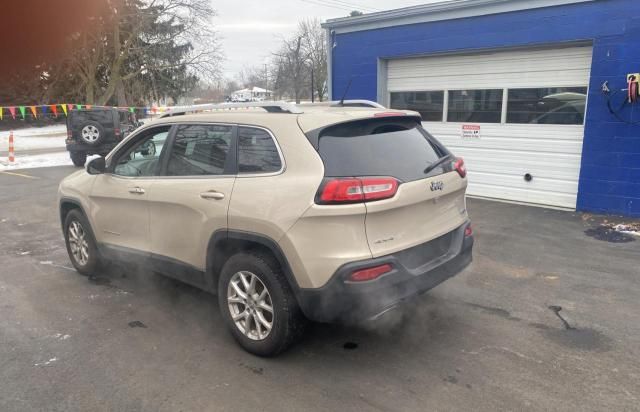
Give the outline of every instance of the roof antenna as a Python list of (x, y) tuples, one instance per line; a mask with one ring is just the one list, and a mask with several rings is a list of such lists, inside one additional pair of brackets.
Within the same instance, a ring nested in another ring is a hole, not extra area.
[(344, 106), (344, 101), (347, 94), (349, 90), (352, 83), (353, 77), (354, 76), (351, 76), (348, 83), (346, 88), (339, 103), (339, 106)]

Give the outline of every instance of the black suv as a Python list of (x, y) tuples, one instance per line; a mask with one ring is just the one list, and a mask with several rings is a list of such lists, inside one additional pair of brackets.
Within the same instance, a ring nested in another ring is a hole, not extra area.
[(125, 109), (107, 108), (90, 108), (70, 111), (67, 120), (67, 132), (66, 147), (74, 164), (79, 167), (84, 166), (87, 156), (97, 154), (103, 156), (107, 154), (127, 135), (139, 125), (136, 119), (135, 114)]

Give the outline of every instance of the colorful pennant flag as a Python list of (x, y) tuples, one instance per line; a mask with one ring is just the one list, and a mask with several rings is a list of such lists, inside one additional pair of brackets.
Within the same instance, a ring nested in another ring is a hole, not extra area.
[(53, 113), (56, 118), (57, 118), (57, 104), (56, 106), (55, 104), (50, 106)]
[(48, 106), (47, 105), (43, 105), (41, 106), (42, 114), (46, 116), (48, 108)]
[(4, 108), (0, 107), (0, 120), (4, 119), (3, 118), (3, 109)]
[[(35, 106), (29, 106), (29, 108), (31, 112), (35, 119), (37, 119), (37, 115), (36, 108)], [(23, 116), (24, 118), (24, 115)]]
[(129, 107), (129, 111), (132, 113), (134, 113), (135, 110), (134, 107)]
[(15, 113), (15, 107), (11, 106), (7, 108), (9, 109), (9, 111), (12, 116), (12, 117), (15, 121), (16, 118)]
[(65, 115), (66, 117), (68, 114), (67, 104), (61, 104), (61, 108), (62, 108)]
[(76, 104), (76, 108), (79, 110), (83, 109), (82, 108), (82, 105), (80, 104)]
[(26, 107), (24, 106), (19, 106), (19, 110), (23, 119), (25, 119)]
[(91, 105), (86, 105), (86, 109), (91, 110), (93, 106)]

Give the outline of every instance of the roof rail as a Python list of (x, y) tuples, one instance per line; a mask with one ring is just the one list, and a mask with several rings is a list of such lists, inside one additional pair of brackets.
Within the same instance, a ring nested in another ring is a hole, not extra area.
[(187, 113), (208, 110), (216, 110), (240, 108), (264, 108), (267, 112), (278, 113), (287, 113), (297, 114), (304, 113), (294, 104), (281, 101), (274, 101), (272, 102), (256, 102), (236, 103), (204, 104), (185, 106), (176, 106), (171, 108), (159, 117), (162, 118), (178, 115), (182, 115)]
[(358, 100), (353, 100), (335, 101), (331, 101), (330, 107), (362, 107), (377, 108), (384, 109), (384, 106), (376, 102), (368, 100), (356, 99)]
[(339, 101), (331, 101), (308, 103), (303, 103), (299, 105), (303, 107), (307, 106), (316, 107), (320, 106), (335, 107), (362, 107), (377, 108), (384, 109), (385, 107), (376, 102), (368, 100), (356, 99), (358, 100), (344, 100), (343, 102)]

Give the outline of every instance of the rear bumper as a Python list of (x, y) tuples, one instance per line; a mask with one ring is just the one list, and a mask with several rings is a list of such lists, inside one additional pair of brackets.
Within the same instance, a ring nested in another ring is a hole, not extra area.
[[(432, 258), (429, 248), (433, 242), (438, 242), (440, 238), (401, 252), (373, 259), (346, 264), (339, 268), (326, 285), (317, 289), (300, 289), (298, 295), (298, 301), (304, 313), (309, 319), (319, 322), (353, 323), (364, 320), (374, 318), (413, 297), (429, 290), (460, 272), (472, 262), (473, 236), (465, 236), (464, 232), (470, 223), (469, 221), (445, 236), (451, 236), (449, 249)], [(384, 264), (392, 264), (392, 271), (372, 281), (355, 283), (347, 281), (349, 275), (356, 270)]]
[(107, 155), (119, 142), (111, 142), (100, 144), (95, 146), (87, 145), (76, 141), (72, 141), (66, 140), (66, 147), (67, 151), (72, 152), (84, 152), (88, 155), (92, 155), (97, 154), (103, 156)]

